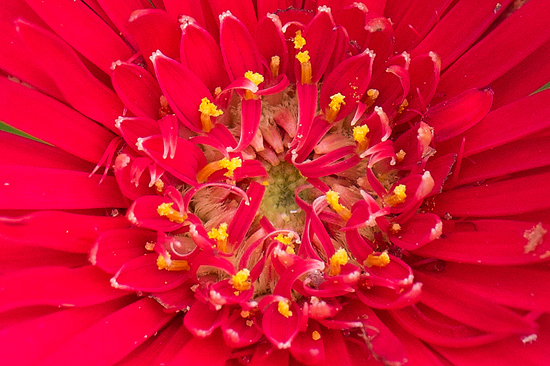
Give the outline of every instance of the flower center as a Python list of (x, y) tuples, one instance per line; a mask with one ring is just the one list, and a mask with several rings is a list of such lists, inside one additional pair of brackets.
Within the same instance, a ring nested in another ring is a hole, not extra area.
[(298, 232), (302, 232), (304, 221), (304, 215), (302, 210), (300, 210), (295, 201), (295, 191), (297, 187), (306, 183), (305, 179), (294, 166), (286, 162), (283, 162), (278, 165), (271, 167), (268, 173), (269, 177), (263, 199), (260, 208), (261, 214), (265, 216), (278, 228), (292, 229)]

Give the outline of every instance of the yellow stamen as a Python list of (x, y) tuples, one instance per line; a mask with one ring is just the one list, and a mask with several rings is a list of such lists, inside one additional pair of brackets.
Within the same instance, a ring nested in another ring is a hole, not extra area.
[(312, 334), (312, 339), (315, 341), (319, 340), (320, 338), (321, 340), (321, 334), (317, 331), (313, 331)]
[(306, 41), (301, 34), (301, 30), (298, 30), (294, 39), (294, 48), (299, 50), (303, 48), (304, 45), (305, 47)]
[(393, 194), (389, 195), (385, 200), (388, 205), (393, 207), (404, 202), (405, 201), (407, 196), (406, 193), (406, 186), (402, 184), (397, 186), (393, 189)]
[(255, 73), (251, 71), (247, 71), (244, 76), (249, 80), (251, 81), (257, 86), (263, 82), (264, 81), (264, 77), (259, 73)]
[(405, 151), (401, 149), (397, 154), (396, 152), (397, 163), (400, 163), (405, 158), (406, 154), (406, 152)]
[(395, 234), (399, 232), (401, 229), (401, 225), (397, 223), (393, 223), (390, 228), (389, 231), (391, 234)]
[(239, 157), (229, 160), (226, 158), (220, 159), (222, 160), (212, 162), (208, 164), (199, 171), (197, 175), (197, 180), (199, 183), (203, 183), (207, 181), (209, 176), (215, 172), (219, 170), (224, 168), (229, 170), (223, 175), (227, 177), (232, 178), (234, 173), (234, 170), (242, 166), (242, 161)]
[(380, 93), (379, 92), (377, 89), (369, 89), (366, 94), (364, 99), (367, 106), (367, 108), (373, 105), (378, 97)]
[(290, 307), (287, 301), (279, 301), (278, 304), (278, 312), (286, 318), (288, 318), (292, 316), (293, 314), (291, 310), (290, 312)]
[(347, 264), (349, 258), (346, 251), (342, 248), (340, 248), (335, 254), (331, 256), (330, 261), (330, 267), (329, 274), (333, 276), (339, 275), (341, 271), (341, 266)]
[(179, 224), (183, 223), (187, 216), (186, 214), (183, 214), (173, 209), (172, 207), (174, 203), (172, 202), (170, 203), (163, 203), (157, 207), (157, 212), (160, 216), (164, 216), (166, 217), (171, 221)]
[(145, 245), (145, 249), (148, 251), (153, 251), (155, 246), (155, 242), (147, 242)]
[[(166, 260), (165, 259), (161, 254), (157, 259), (157, 265), (159, 270), (165, 269), (169, 271), (186, 271), (190, 269), (190, 265), (189, 267), (187, 260), (169, 260), (170, 264), (167, 264)], [(170, 254), (168, 254), (168, 258), (170, 259)]]
[(307, 84), (311, 83), (312, 79), (312, 66), (310, 60), (309, 51), (303, 51), (305, 52), (300, 52), (295, 56), (299, 61), (301, 65), (301, 80), (302, 84)]
[(407, 99), (405, 99), (400, 105), (398, 108), (398, 109), (397, 113), (400, 114), (404, 111), (406, 107), (408, 107), (409, 104)]
[(390, 258), (387, 252), (383, 252), (380, 254), (369, 254), (367, 258), (364, 262), (364, 264), (368, 267), (376, 266), (379, 267), (383, 267), (387, 266), (390, 262)]
[(159, 194), (163, 194), (165, 186), (163, 181), (159, 179), (157, 180), (156, 180), (154, 184), (155, 186), (156, 192)]
[(274, 239), (286, 245), (288, 245), (292, 243), (292, 239), (293, 239), (292, 235), (288, 234), (290, 235), (285, 236), (282, 234), (280, 234)]
[(173, 112), (170, 107), (168, 103), (167, 98), (163, 95), (161, 95), (159, 99), (160, 103), (159, 113), (159, 119), (169, 114), (173, 114)]
[(343, 105), (347, 104), (344, 102), (345, 96), (340, 93), (336, 93), (338, 94), (335, 94), (330, 97), (331, 101), (329, 104), (329, 107), (327, 111), (326, 116), (327, 121), (332, 122), (336, 117), (341, 108), (342, 103)]
[(239, 271), (236, 275), (232, 276), (231, 283), (233, 287), (234, 288), (238, 291), (245, 291), (250, 289), (251, 287), (251, 282), (249, 278), (251, 272), (247, 269), (242, 269), (244, 270)]
[(248, 311), (242, 310), (240, 314), (242, 318), (248, 318), (250, 316), (250, 312)]
[(230, 160), (226, 158), (224, 158), (218, 162), (219, 167), (221, 168), (225, 168), (228, 170), (224, 175), (224, 176), (229, 177), (233, 177), (234, 171), (236, 169), (241, 167), (242, 165), (242, 160), (237, 157)]
[(219, 110), (216, 105), (209, 101), (209, 99), (205, 97), (201, 101), (199, 108), (200, 113), (201, 111), (201, 121), (204, 132), (209, 132), (212, 128), (212, 124), (211, 117), (217, 117), (223, 114), (223, 111)]
[(227, 240), (228, 236), (227, 231), (228, 224), (226, 223), (221, 223), (218, 228), (214, 228), (207, 233), (208, 237), (212, 239), (216, 240), (218, 249), (224, 252), (227, 252)]
[(363, 125), (361, 126), (357, 126), (353, 128), (353, 136), (355, 141), (361, 144), (362, 143), (366, 140), (366, 136), (370, 130), (369, 129), (367, 125)]
[(272, 56), (270, 63), (270, 70), (272, 74), (273, 78), (275, 78), (279, 75), (280, 61), (280, 57), (278, 56)]
[(340, 216), (346, 220), (348, 220), (351, 216), (351, 212), (344, 206), (339, 203), (339, 193), (335, 192), (336, 191), (329, 190), (326, 194), (326, 200), (327, 202), (333, 210), (337, 212)]

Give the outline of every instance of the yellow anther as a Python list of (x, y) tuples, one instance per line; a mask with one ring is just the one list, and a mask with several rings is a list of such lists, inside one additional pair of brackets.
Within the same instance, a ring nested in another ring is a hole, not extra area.
[(365, 142), (366, 138), (366, 136), (370, 130), (369, 129), (367, 125), (366, 124), (361, 126), (357, 126), (353, 128), (353, 136), (355, 141), (361, 144), (361, 143)]
[(300, 52), (295, 56), (303, 66), (304, 63), (308, 63), (310, 60), (309, 51), (303, 51), (305, 52)]
[(303, 51), (305, 52), (300, 52), (295, 56), (299, 61), (301, 65), (301, 83), (304, 84), (310, 84), (312, 81), (312, 65), (310, 61), (309, 51)]
[(244, 318), (248, 318), (250, 316), (250, 312), (248, 311), (242, 310), (240, 313), (241, 317)]
[(292, 245), (288, 245), (285, 250), (286, 253), (291, 254), (295, 254), (294, 246)]
[(306, 41), (301, 34), (301, 30), (298, 30), (294, 39), (294, 48), (297, 49), (302, 49), (304, 45), (305, 47)]
[(216, 105), (209, 101), (209, 99), (205, 97), (201, 101), (199, 108), (200, 113), (201, 111), (201, 121), (204, 132), (210, 132), (212, 125), (211, 117), (217, 117), (223, 114), (223, 111), (219, 110)]
[(255, 73), (251, 71), (247, 71), (244, 76), (249, 80), (251, 81), (257, 86), (263, 82), (264, 81), (264, 77), (259, 73)]
[(395, 234), (399, 232), (401, 229), (401, 225), (397, 223), (393, 223), (390, 228), (389, 231), (391, 234)]
[(279, 301), (278, 304), (278, 312), (286, 318), (288, 318), (292, 316), (293, 314), (291, 310), (290, 312), (290, 307), (287, 301)]
[(292, 242), (293, 237), (290, 234), (286, 236), (282, 235), (284, 234), (280, 234), (274, 239), (286, 245), (290, 245)]
[(187, 216), (186, 214), (183, 214), (173, 209), (172, 207), (174, 203), (172, 202), (170, 203), (163, 203), (157, 207), (157, 212), (160, 216), (164, 216), (166, 217), (171, 221), (179, 224), (183, 223)]
[(402, 184), (397, 186), (393, 189), (393, 194), (387, 196), (385, 200), (388, 205), (392, 207), (402, 203), (406, 200), (407, 195), (406, 194), (406, 186)]
[(228, 170), (224, 175), (227, 177), (233, 177), (234, 171), (236, 169), (241, 167), (242, 165), (242, 160), (237, 157), (230, 160), (226, 158), (224, 158), (218, 162), (219, 167), (221, 168), (225, 168)]
[(238, 291), (245, 291), (250, 289), (251, 287), (251, 282), (249, 278), (251, 272), (247, 269), (242, 269), (244, 270), (239, 271), (236, 275), (232, 276), (231, 283), (233, 287), (234, 288)]
[(312, 339), (315, 341), (319, 340), (320, 338), (321, 340), (321, 334), (317, 331), (313, 331), (312, 334)]
[(373, 105), (378, 97), (380, 93), (379, 92), (377, 89), (369, 89), (366, 94), (364, 99), (367, 106), (367, 108)]
[(344, 206), (339, 203), (339, 193), (335, 192), (336, 191), (329, 190), (326, 194), (326, 200), (327, 202), (333, 210), (337, 212), (340, 216), (346, 220), (348, 220), (351, 216), (351, 212)]
[(387, 266), (390, 262), (390, 258), (387, 252), (383, 252), (379, 254), (369, 254), (367, 258), (364, 262), (364, 265), (368, 267), (376, 266), (379, 267), (383, 267)]
[(275, 78), (279, 75), (280, 61), (280, 57), (278, 56), (272, 56), (270, 63), (270, 70), (272, 74), (273, 78)]
[(189, 267), (187, 260), (171, 260), (170, 258), (170, 254), (168, 254), (169, 261), (169, 265), (166, 261), (165, 258), (161, 255), (157, 258), (157, 262), (156, 262), (159, 270), (165, 269), (169, 271), (186, 271), (190, 269), (190, 265)]
[(343, 105), (347, 104), (344, 102), (345, 96), (340, 93), (336, 93), (338, 94), (335, 94), (330, 97), (331, 101), (329, 104), (326, 116), (327, 121), (332, 122), (336, 117), (341, 108), (342, 103)]
[(156, 191), (158, 194), (162, 194), (164, 191), (165, 186), (163, 181), (159, 179), (157, 179), (154, 184)]
[(261, 184), (264, 186), (269, 186), (269, 182), (267, 181), (263, 181)]
[(397, 162), (399, 163), (399, 162), (403, 161), (404, 157), (405, 159), (406, 153), (405, 151), (401, 149), (398, 153), (396, 153)]
[(405, 99), (400, 105), (397, 112), (398, 114), (402, 113), (409, 104), (407, 99)]
[(145, 249), (148, 251), (153, 251), (155, 246), (155, 242), (147, 242), (145, 245)]
[(218, 228), (214, 228), (207, 233), (208, 237), (212, 239), (216, 240), (218, 249), (224, 252), (227, 252), (227, 240), (228, 236), (227, 231), (228, 224), (226, 223), (221, 223)]
[(340, 248), (336, 253), (331, 256), (330, 261), (330, 267), (329, 274), (333, 276), (339, 275), (341, 271), (341, 266), (347, 264), (349, 259), (349, 258), (346, 251), (342, 248)]

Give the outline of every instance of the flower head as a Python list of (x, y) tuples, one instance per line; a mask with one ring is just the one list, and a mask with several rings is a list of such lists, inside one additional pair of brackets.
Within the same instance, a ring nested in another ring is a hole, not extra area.
[(467, 0), (416, 7), (395, 1), (363, 3), (324, 1), (208, 1), (99, 2), (18, 0), (3, 20), (5, 57), (0, 57), (0, 120), (45, 141), (48, 145), (1, 132), (2, 169), (0, 234), (6, 259), (0, 261), (0, 310), (7, 320), (0, 335), (8, 364), (78, 364), (100, 359), (102, 364), (259, 364), (326, 365), (336, 356), (344, 364), (478, 364), (496, 360), (501, 364), (544, 364), (550, 339), (549, 270), (549, 168), (550, 91), (531, 94), (550, 77), (550, 67), (539, 60), (547, 54), (550, 36), (545, 1), (468, 4)]

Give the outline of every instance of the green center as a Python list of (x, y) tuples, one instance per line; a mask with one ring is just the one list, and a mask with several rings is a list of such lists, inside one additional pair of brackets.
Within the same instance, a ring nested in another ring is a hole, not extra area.
[(274, 225), (278, 229), (285, 229), (302, 230), (304, 222), (304, 213), (297, 205), (295, 201), (295, 191), (298, 186), (306, 184), (305, 178), (300, 175), (299, 171), (290, 164), (285, 161), (280, 164), (272, 167), (269, 171), (269, 178), (265, 193), (260, 207), (261, 213), (267, 217)]

